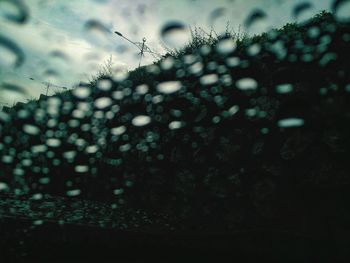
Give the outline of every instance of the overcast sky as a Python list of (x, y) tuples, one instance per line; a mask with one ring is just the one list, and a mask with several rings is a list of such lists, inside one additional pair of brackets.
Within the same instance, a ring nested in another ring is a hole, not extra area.
[[(162, 38), (160, 31), (168, 23), (174, 21), (180, 22), (187, 26), (198, 26), (208, 30), (212, 27), (219, 33), (223, 31), (228, 20), (235, 31), (241, 25), (252, 11), (258, 8), (264, 10), (268, 16), (254, 27), (250, 29), (241, 28), (251, 34), (260, 32), (272, 27), (279, 27), (287, 22), (296, 20), (292, 15), (293, 7), (305, 1), (293, 0), (83, 0), (53, 0), (49, 1), (39, 0), (26, 0), (24, 9), (29, 15), (26, 23), (19, 23), (8, 19), (9, 15), (18, 16), (19, 9), (9, 1), (0, 1), (0, 40), (6, 38), (15, 43), (24, 53), (25, 57), (24, 62), (19, 67), (15, 67), (13, 61), (16, 57), (0, 42), (0, 86), (4, 83), (15, 84), (24, 88), (27, 94), (19, 94), (6, 89), (0, 88), (0, 103), (10, 103), (30, 97), (37, 97), (41, 93), (45, 93), (45, 86), (39, 82), (50, 81), (59, 86), (69, 87), (80, 81), (87, 81), (88, 77), (96, 73), (103, 63), (111, 56), (116, 66), (129, 70), (135, 68), (139, 61), (136, 48), (112, 32), (116, 30), (134, 41), (142, 41), (143, 36), (147, 39), (146, 43), (153, 51), (164, 54), (164, 49), (162, 45), (167, 39)], [(324, 9), (329, 9), (332, 0), (309, 0), (313, 7), (299, 15), (299, 21), (309, 17)], [(146, 56), (142, 64), (152, 63), (153, 56)], [(184, 32), (187, 38), (189, 33)], [(177, 44), (166, 42), (166, 44)]]

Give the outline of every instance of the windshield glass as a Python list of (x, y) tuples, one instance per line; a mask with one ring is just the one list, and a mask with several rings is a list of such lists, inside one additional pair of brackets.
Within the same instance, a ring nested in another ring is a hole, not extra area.
[[(341, 233), (346, 227), (345, 199), (349, 196), (344, 189), (348, 186), (350, 133), (349, 30), (350, 0), (303, 0), (222, 0), (210, 1), (188, 0), (165, 1), (127, 0), (48, 1), (0, 0), (0, 218), (1, 251), (10, 259), (30, 259), (42, 254), (48, 259), (69, 256), (69, 244), (76, 244), (76, 257), (82, 255), (77, 251), (93, 247), (107, 258), (116, 258), (111, 251), (118, 246), (133, 252), (134, 240), (146, 247), (152, 243), (161, 248), (190, 248), (192, 243), (199, 249), (214, 248), (227, 249), (231, 241), (210, 234), (236, 236), (240, 233), (250, 242), (264, 229), (264, 239), (258, 239), (266, 257), (270, 256), (266, 239), (276, 243), (276, 251), (283, 251), (282, 238), (271, 233), (287, 231), (293, 243), (299, 234), (306, 236), (325, 233), (325, 225), (338, 226)], [(239, 239), (239, 251), (255, 251)], [(314, 260), (298, 247), (302, 259)], [(341, 252), (346, 242), (343, 236), (339, 242)], [(94, 240), (86, 246), (83, 236)], [(207, 245), (208, 240), (217, 240), (216, 245)], [(193, 238), (185, 243), (183, 235)], [(47, 237), (47, 232), (58, 237)], [(142, 240), (133, 235), (144, 235)], [(210, 236), (199, 240), (200, 235)], [(58, 243), (62, 248), (52, 248)]]

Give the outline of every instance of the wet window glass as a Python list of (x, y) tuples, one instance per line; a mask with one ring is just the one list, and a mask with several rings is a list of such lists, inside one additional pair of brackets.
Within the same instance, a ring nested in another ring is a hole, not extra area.
[(231, 258), (286, 260), (286, 252), (291, 250), (287, 262), (347, 261), (350, 257), (347, 247), (349, 243), (350, 129), (350, 1), (346, 0), (165, 0), (88, 0), (84, 1), (0, 0), (0, 261), (7, 262), (36, 260), (42, 258), (49, 262), (85, 259), (142, 262), (148, 260), (183, 261), (187, 258), (216, 261), (229, 254)]

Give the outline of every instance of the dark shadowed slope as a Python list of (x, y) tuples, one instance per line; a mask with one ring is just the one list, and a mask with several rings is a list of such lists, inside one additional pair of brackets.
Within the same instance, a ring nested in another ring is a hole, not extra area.
[[(73, 91), (10, 109), (0, 115), (0, 156), (0, 188), (5, 202), (0, 202), (0, 212), (3, 227), (19, 230), (14, 234), (2, 229), (10, 241), (5, 248), (8, 256), (15, 256), (11, 249), (23, 252), (29, 257), (42, 253), (32, 240), (36, 240), (45, 247), (55, 244), (63, 247), (49, 250), (46, 256), (69, 253), (82, 258), (79, 249), (96, 248), (88, 251), (86, 255), (114, 258), (114, 253), (129, 251), (150, 251), (151, 245), (159, 250), (180, 254), (191, 250), (195, 258), (198, 253), (221, 255), (227, 253), (294, 262), (310, 262), (321, 259), (338, 260), (349, 256), (345, 246), (349, 241), (350, 213), (348, 207), (349, 196), (350, 116), (349, 47), (350, 35), (348, 23), (335, 21), (331, 14), (323, 13), (302, 25), (288, 24), (284, 28), (236, 42), (229, 34), (201, 47), (184, 49), (151, 66), (143, 67), (125, 77), (118, 74), (98, 80), (95, 85), (80, 86)], [(75, 251), (68, 249), (72, 242), (78, 247)], [(295, 251), (285, 259), (285, 253), (291, 249)], [(151, 259), (157, 256), (152, 252), (148, 252)], [(48, 237), (46, 233), (52, 233), (56, 238)], [(90, 240), (86, 245), (82, 235)]]

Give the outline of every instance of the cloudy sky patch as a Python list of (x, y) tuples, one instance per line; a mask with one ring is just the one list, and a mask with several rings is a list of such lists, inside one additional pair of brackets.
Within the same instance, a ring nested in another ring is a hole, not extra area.
[[(70, 87), (82, 81), (86, 81), (99, 70), (104, 62), (111, 56), (115, 64), (126, 70), (131, 70), (139, 65), (138, 49), (112, 32), (116, 30), (134, 41), (141, 41), (144, 36), (147, 40), (146, 44), (157, 53), (165, 54), (164, 43), (160, 31), (168, 22), (175, 21), (182, 23), (186, 26), (198, 26), (208, 31), (212, 28), (219, 33), (224, 32), (228, 20), (233, 29), (237, 30), (244, 22), (252, 11), (259, 9), (266, 13), (267, 17), (250, 29), (241, 28), (251, 34), (261, 32), (273, 27), (279, 27), (287, 22), (297, 20), (292, 14), (294, 6), (306, 1), (292, 0), (156, 0), (81, 0), (60, 1), (29, 0), (24, 2), (30, 17), (26, 23), (17, 23), (8, 19), (8, 13), (16, 13), (15, 9), (0, 7), (0, 35), (16, 43), (25, 54), (24, 63), (19, 67), (0, 63), (0, 86), (4, 83), (11, 83), (24, 87), (27, 91), (27, 97), (36, 97), (45, 92), (45, 85), (41, 83), (49, 81), (59, 86)], [(308, 18), (322, 10), (329, 9), (331, 0), (310, 0), (311, 8), (301, 14), (299, 21)], [(0, 88), (0, 101), (11, 103), (17, 99), (12, 96), (10, 101)], [(151, 63), (155, 59), (151, 56), (147, 56), (142, 61), (143, 65)], [(2, 53), (0, 60), (7, 54)]]

